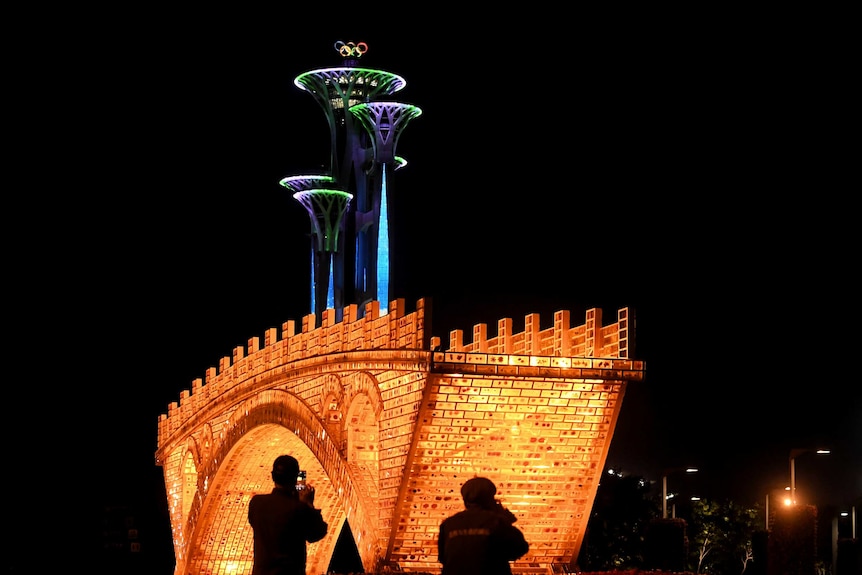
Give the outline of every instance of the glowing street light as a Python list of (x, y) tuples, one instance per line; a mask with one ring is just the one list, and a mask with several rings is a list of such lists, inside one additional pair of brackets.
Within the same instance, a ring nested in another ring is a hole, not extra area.
[(689, 473), (696, 473), (699, 469), (691, 467), (686, 468), (677, 468), (666, 470), (664, 471), (662, 479), (662, 518), (667, 519), (667, 476), (671, 473), (682, 471)]
[[(770, 492), (766, 493), (765, 502), (764, 514), (765, 518), (765, 530), (768, 531), (769, 529), (770, 498)], [(771, 492), (774, 495), (780, 491), (787, 491), (789, 492), (791, 488), (789, 486), (782, 488), (774, 488)], [(785, 504), (789, 505), (790, 501), (789, 497), (785, 499)]]
[(790, 496), (791, 504), (795, 505), (797, 503), (796, 498), (795, 464), (796, 457), (808, 452), (814, 452), (818, 454), (830, 454), (831, 450), (825, 449), (795, 448), (790, 451), (789, 459), (790, 463)]

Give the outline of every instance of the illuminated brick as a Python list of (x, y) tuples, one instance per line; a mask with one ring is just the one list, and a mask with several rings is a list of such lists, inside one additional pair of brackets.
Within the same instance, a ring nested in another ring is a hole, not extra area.
[[(405, 567), (437, 569), (435, 538), (439, 521), (462, 507), (458, 490), (464, 478), (484, 473), (497, 483), (503, 502), (516, 512), (533, 549), (521, 566), (565, 563), (577, 554), (626, 383), (643, 380), (644, 363), (626, 357), (631, 344), (627, 310), (618, 312), (619, 323), (601, 327), (599, 314), (589, 310), (585, 326), (567, 327), (568, 314), (555, 314), (554, 328), (541, 331), (538, 316), (530, 316), (530, 327), (519, 335), (511, 332), (511, 320), (498, 321), (498, 337), (490, 337), (485, 328), (473, 330), (473, 343), (456, 333), (449, 351), (422, 351), (420, 334), (425, 318), (406, 313), (401, 300), (385, 316), (356, 318), (355, 311), (346, 311), (340, 324), (328, 313), (317, 327), (313, 315), (304, 317), (298, 334), (294, 322), (283, 323), (281, 340), (272, 328), (211, 368), (159, 416), (157, 463), (163, 467), (178, 567), (224, 574), (228, 558), (239, 572), (250, 567), (251, 538), (243, 512), (252, 493), (269, 490), (268, 466), (280, 452), (296, 453), (317, 483), (318, 501), (334, 531), (348, 517), (364, 564), (371, 566), (384, 557)], [(316, 565), (325, 566), (334, 549), (334, 536), (308, 547)], [(585, 358), (587, 347), (602, 354)], [(559, 356), (568, 344), (571, 356)]]

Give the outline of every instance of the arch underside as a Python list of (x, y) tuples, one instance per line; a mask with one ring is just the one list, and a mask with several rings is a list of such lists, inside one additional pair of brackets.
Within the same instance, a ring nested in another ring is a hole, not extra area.
[[(295, 396), (284, 392), (266, 392), (237, 409), (232, 426), (236, 441), (225, 446), (223, 455), (214, 457), (220, 463), (210, 486), (200, 485), (206, 492), (199, 513), (191, 514), (196, 519), (186, 552), (185, 573), (193, 575), (250, 573), (253, 559), (253, 531), (247, 521), (248, 504), (253, 494), (269, 492), (273, 486), (270, 474), (272, 463), (279, 454), (290, 454), (297, 458), (316, 491), (315, 502), (329, 526), (330, 536), (308, 546), (308, 573), (326, 573), (345, 520), (349, 519), (363, 565), (370, 569), (379, 559), (386, 547), (376, 540), (380, 530), (377, 525), (378, 510), (365, 508), (364, 503), (371, 500), (364, 494), (376, 489), (376, 475), (370, 472), (375, 468), (365, 459), (349, 465), (339, 454), (344, 448), (332, 440), (317, 414)], [(376, 425), (369, 401), (363, 395), (354, 404), (352, 422), (366, 431), (360, 434), (353, 433), (347, 444), (353, 452), (372, 453), (375, 449)]]

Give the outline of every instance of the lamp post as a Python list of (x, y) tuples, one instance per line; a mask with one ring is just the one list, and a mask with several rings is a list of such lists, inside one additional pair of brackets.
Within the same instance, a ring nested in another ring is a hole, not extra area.
[(687, 468), (677, 468), (666, 470), (664, 471), (662, 479), (662, 518), (667, 519), (667, 476), (671, 473), (682, 471), (689, 473), (694, 473), (698, 471), (698, 468), (689, 467)]
[(796, 498), (795, 462), (796, 458), (805, 453), (810, 452), (814, 452), (818, 454), (830, 454), (831, 450), (825, 449), (795, 448), (790, 451), (789, 457), (790, 465), (790, 494), (791, 504), (795, 505), (797, 503)]
[(853, 505), (850, 512), (843, 511), (839, 513), (839, 516), (834, 517), (832, 521), (832, 532), (831, 536), (832, 552), (832, 564), (833, 566), (837, 565), (838, 559), (838, 542), (840, 537), (839, 518), (846, 518), (850, 515), (851, 523), (851, 539), (856, 540), (856, 530), (855, 525), (856, 509)]

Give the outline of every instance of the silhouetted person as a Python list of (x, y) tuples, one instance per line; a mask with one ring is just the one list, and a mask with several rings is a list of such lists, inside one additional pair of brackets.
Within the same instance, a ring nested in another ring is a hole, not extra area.
[(298, 460), (288, 455), (282, 455), (275, 459), (271, 475), (275, 485), (271, 493), (254, 495), (249, 502), (248, 519), (254, 533), (254, 558), (252, 575), (306, 575), (307, 544), (321, 540), (327, 534), (328, 526), (322, 517), (321, 511), (313, 507), (315, 491), (311, 484), (307, 484), (303, 490), (297, 490), (297, 479), (299, 472)]
[(509, 562), (521, 557), (528, 552), (529, 546), (522, 532), (515, 525), (516, 517), (495, 499), (496, 487), (492, 481), (483, 477), (474, 477), (464, 483), (460, 489), (465, 509), (447, 518), (441, 523), (438, 538), (438, 561), (443, 565), (441, 575), (513, 575)]

